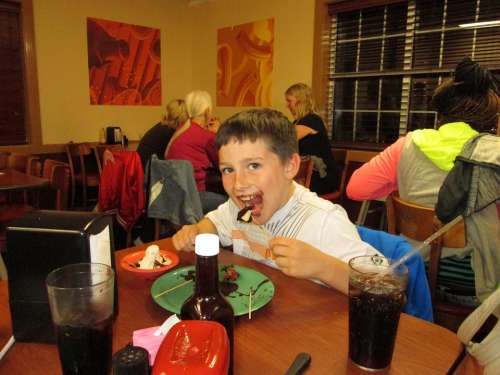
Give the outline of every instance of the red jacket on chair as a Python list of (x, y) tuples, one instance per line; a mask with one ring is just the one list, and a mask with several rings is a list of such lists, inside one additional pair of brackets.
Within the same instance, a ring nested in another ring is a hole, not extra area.
[(145, 204), (144, 187), (144, 173), (140, 158), (138, 153), (134, 151), (105, 151), (103, 159), (103, 167), (100, 179), (99, 190), (99, 210), (103, 212), (116, 212), (117, 221), (128, 231), (131, 229), (142, 213)]

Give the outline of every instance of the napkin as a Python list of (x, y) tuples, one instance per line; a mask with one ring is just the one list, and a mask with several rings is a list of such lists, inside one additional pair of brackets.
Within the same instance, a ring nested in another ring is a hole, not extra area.
[(181, 320), (174, 314), (173, 314), (160, 326), (151, 327), (134, 331), (133, 334), (133, 345), (141, 347), (147, 350), (149, 354), (149, 361), (151, 366), (153, 366), (158, 351), (160, 346), (167, 334), (171, 327)]

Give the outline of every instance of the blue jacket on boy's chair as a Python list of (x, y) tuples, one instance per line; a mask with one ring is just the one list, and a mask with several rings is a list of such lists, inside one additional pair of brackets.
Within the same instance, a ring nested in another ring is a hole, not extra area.
[[(405, 313), (428, 321), (433, 322), (433, 311), (429, 288), (423, 260), (420, 255), (415, 255), (405, 263), (409, 270), (407, 292), (407, 302), (403, 309)], [(394, 259), (399, 259), (411, 250), (412, 246), (402, 237), (390, 234), (382, 231), (374, 230), (365, 227), (357, 226), (358, 232), (362, 240), (366, 242), (379, 251), (387, 258)]]

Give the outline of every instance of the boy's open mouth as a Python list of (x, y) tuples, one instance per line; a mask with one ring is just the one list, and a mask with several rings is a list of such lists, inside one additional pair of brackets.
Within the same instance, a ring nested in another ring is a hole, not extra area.
[(252, 216), (259, 216), (261, 212), (263, 199), (262, 200), (262, 196), (259, 192), (259, 194), (255, 194), (245, 195), (238, 196), (238, 199), (242, 202), (245, 207), (251, 207), (252, 212)]

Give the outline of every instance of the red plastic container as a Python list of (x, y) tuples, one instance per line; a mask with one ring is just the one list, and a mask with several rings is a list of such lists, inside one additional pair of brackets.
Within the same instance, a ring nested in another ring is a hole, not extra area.
[(162, 343), (157, 354), (153, 368), (152, 375), (226, 375), (228, 371), (229, 361), (229, 350), (230, 350), (228, 337), (224, 327), (220, 324), (214, 321), (194, 320), (185, 320), (174, 325), (169, 331)]

